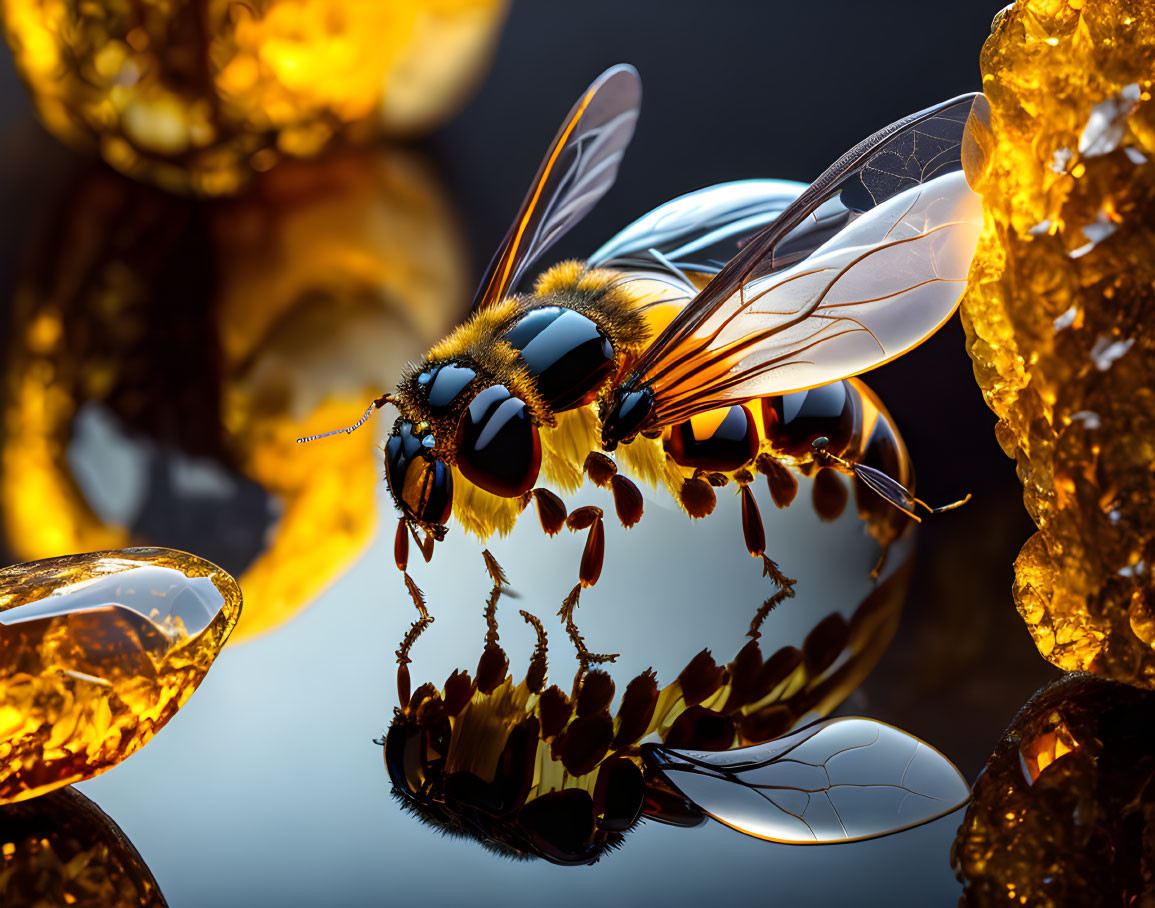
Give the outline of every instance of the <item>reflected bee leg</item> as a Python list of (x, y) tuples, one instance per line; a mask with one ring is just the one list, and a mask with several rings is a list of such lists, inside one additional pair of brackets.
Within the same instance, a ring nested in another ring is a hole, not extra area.
[(570, 591), (558, 613), (564, 620), (567, 632), (576, 650), (579, 663), (579, 669), (575, 682), (574, 692), (575, 699), (580, 687), (580, 682), (589, 669), (590, 665), (616, 661), (619, 654), (596, 654), (589, 651), (574, 621), (574, 613), (579, 603), (583, 584), (579, 583)]
[(525, 681), (527, 687), (533, 694), (540, 694), (544, 686), (548, 673), (548, 637), (541, 620), (523, 608), (519, 613), (525, 621), (533, 627), (536, 633), (537, 639), (531, 658)]
[(878, 580), (887, 563), (891, 543), (887, 542), (882, 547), (879, 557), (869, 573), (869, 577), (873, 580)]
[(765, 567), (772, 568), (773, 572), (765, 570), (765, 574), (771, 577), (772, 581), (778, 588), (776, 592), (765, 600), (759, 608), (752, 619), (746, 635), (755, 640), (759, 639), (761, 635), (761, 626), (772, 611), (782, 602), (795, 596), (794, 586), (795, 581), (782, 575), (774, 562), (764, 556)]
[(418, 617), (410, 627), (396, 653), (398, 665), (397, 685), (400, 708), (404, 709), (408, 705), (411, 693), (411, 683), (408, 665), (411, 660), (409, 654), (420, 635), (433, 623), (434, 619), (428, 612), (423, 594), (409, 575), (405, 572), (404, 577), (409, 594), (418, 612)]
[(600, 488), (610, 487), (614, 498), (615, 510), (623, 527), (627, 529), (638, 523), (643, 515), (643, 498), (635, 483), (619, 473), (616, 463), (602, 452), (590, 452), (583, 465), (583, 470), (593, 483)]
[(567, 516), (566, 524), (572, 531), (589, 530), (579, 569), (580, 586), (585, 587), (593, 586), (599, 579), (603, 565), (605, 544), (603, 511), (595, 506), (582, 506)]
[(495, 644), (499, 641), (498, 627), (496, 616), (496, 607), (504, 588), (508, 583), (507, 577), (500, 565), (488, 550), (483, 550), (483, 557), (487, 571), (494, 583), (485, 606), (484, 615), (487, 627), (486, 644)]

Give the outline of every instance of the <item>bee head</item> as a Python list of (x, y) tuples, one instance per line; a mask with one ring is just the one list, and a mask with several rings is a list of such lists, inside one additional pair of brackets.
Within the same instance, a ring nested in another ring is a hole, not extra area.
[(407, 518), (421, 526), (431, 528), (437, 536), (444, 533), (443, 528), (452, 511), (453, 484), (451, 467), (433, 454), (437, 442), (429, 423), (424, 420), (414, 421), (403, 415), (396, 422), (385, 448), (385, 460), (387, 481), (394, 500)]

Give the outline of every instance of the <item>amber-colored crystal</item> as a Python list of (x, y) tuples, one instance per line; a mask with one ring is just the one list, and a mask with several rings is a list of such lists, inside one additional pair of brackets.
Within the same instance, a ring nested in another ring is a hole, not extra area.
[(986, 221), (962, 309), (969, 350), (985, 399), (998, 416), (997, 439), (1017, 462), (1027, 509), (1039, 528), (1016, 560), (1015, 601), (1042, 655), (1061, 668), (1090, 670), (1136, 684), (1155, 685), (1155, 615), (1151, 571), (1155, 563), (1155, 182), (1155, 105), (1149, 99), (1155, 67), (1155, 4), (1149, 0), (1021, 0), (1000, 15), (982, 52), (983, 90), (990, 103), (990, 130), (978, 135), (987, 157), (985, 171), (969, 173), (984, 201)]
[(952, 862), (965, 887), (960, 906), (1027, 905), (1040, 908), (1092, 905), (1149, 905), (1155, 900), (1155, 840), (1151, 832), (1155, 814), (1155, 794), (1150, 786), (1155, 767), (1155, 694), (1081, 673), (1044, 688), (1023, 708), (996, 748), (975, 785), (973, 797), (954, 844)]
[(337, 136), (383, 128), (393, 134), (410, 134), (436, 124), (456, 109), (487, 63), (507, 6), (506, 0), (272, 0), (250, 4), (219, 0), (61, 3), (50, 0), (2, 0), (5, 26), (18, 68), (48, 129), (70, 144), (96, 148), (114, 168), (173, 190), (213, 195), (232, 192), (255, 172), (269, 170), (281, 157), (312, 156)]
[[(22, 561), (142, 543), (194, 550), (239, 577), (247, 606), (233, 642), (284, 623), (363, 553), (376, 527), (380, 475), (369, 426), (352, 439), (297, 446), (294, 439), (347, 424), (456, 318), (467, 297), (465, 258), (452, 211), (429, 169), (409, 152), (386, 150), (333, 156), (323, 162), (289, 162), (257, 178), (241, 199), (202, 201), (173, 197), (100, 170), (80, 179), (19, 280), (9, 325), (0, 452), (0, 513), (7, 547)], [(199, 473), (200, 485), (179, 480)]]
[(82, 908), (164, 908), (166, 902), (157, 883), (138, 852), (117, 825), (96, 804), (69, 786), (30, 801), (0, 806), (0, 905), (45, 908), (67, 905)]
[(241, 612), (241, 592), (233, 578), (202, 558), (172, 550), (140, 548), (63, 557), (13, 566), (0, 571), (0, 804), (23, 800), (105, 772), (147, 743), (191, 696), (225, 643)]

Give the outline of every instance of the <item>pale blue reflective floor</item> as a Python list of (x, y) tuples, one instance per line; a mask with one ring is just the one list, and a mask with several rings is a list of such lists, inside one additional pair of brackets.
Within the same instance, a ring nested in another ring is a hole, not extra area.
[[(385, 730), (396, 702), (394, 650), (413, 615), (392, 562), (389, 519), (370, 553), (305, 614), (264, 638), (225, 651), (181, 714), (146, 748), (108, 774), (79, 786), (116, 820), (143, 855), (172, 906), (426, 903), (587, 905), (607, 898), (691, 905), (718, 898), (766, 899), (797, 904), (920, 905), (952, 903), (959, 890), (948, 865), (961, 810), (921, 828), (874, 841), (835, 846), (799, 847), (762, 842), (711, 822), (691, 830), (644, 822), (594, 867), (561, 868), (542, 861), (516, 862), (490, 854), (474, 842), (443, 837), (400, 810), (391, 797), (380, 748), (371, 741)], [(703, 646), (710, 645), (719, 662), (728, 661), (742, 644), (750, 616), (768, 590), (754, 561), (742, 550), (736, 499), (726, 488), (711, 519), (691, 524), (650, 497), (646, 519), (626, 537), (610, 528), (604, 577), (584, 598), (578, 617), (591, 649), (611, 648), (623, 654), (613, 672), (620, 693), (629, 677), (653, 664), (663, 685)], [(799, 596), (771, 615), (762, 640), (767, 654), (781, 642), (794, 644), (817, 617), (836, 610), (848, 616), (871, 585), (865, 574), (878, 550), (849, 509), (835, 524), (821, 524), (808, 505), (805, 482), (793, 507), (778, 513), (759, 490), (770, 545), (786, 571), (798, 578)], [(516, 610), (530, 607), (550, 630), (551, 678), (566, 689), (573, 673), (572, 652), (553, 613), (575, 576), (582, 537), (569, 533), (547, 543), (529, 512), (512, 537), (493, 546), (523, 599), (502, 601), (498, 620), (515, 679), (525, 672), (532, 641)], [(488, 589), (476, 540), (454, 533), (429, 564), (414, 567), (438, 620), (414, 649), (413, 682), (442, 684), (454, 667), (474, 669), (485, 632), (480, 610)], [(667, 576), (652, 575), (664, 562)]]

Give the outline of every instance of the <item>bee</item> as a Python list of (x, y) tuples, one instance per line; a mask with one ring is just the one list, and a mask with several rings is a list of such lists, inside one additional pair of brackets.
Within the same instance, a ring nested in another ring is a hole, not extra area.
[(837, 609), (817, 619), (799, 642), (763, 654), (759, 638), (765, 606), (753, 618), (748, 641), (722, 666), (704, 649), (662, 686), (651, 668), (630, 679), (614, 712), (615, 683), (608, 673), (590, 667), (581, 637), (570, 631), (581, 667), (569, 693), (547, 682), (547, 635), (541, 621), (527, 610), (520, 613), (536, 632), (537, 643), (522, 681), (515, 681), (498, 635), (495, 608), (505, 583), (489, 552), (484, 553), (494, 586), (486, 608), (487, 639), (474, 673), (455, 670), (440, 688), (427, 682), (410, 693), (409, 652), (429, 621), (427, 614), (413, 624), (398, 651), (398, 707), (382, 743), (393, 794), (403, 808), (440, 831), (474, 839), (493, 852), (512, 857), (537, 857), (562, 865), (589, 864), (624, 844), (625, 836), (645, 819), (681, 827), (699, 826), (710, 817), (758, 838), (801, 844), (850, 841), (884, 835), (927, 822), (957, 808), (969, 798), (969, 786), (946, 757), (907, 733), (873, 720), (847, 716), (806, 725), (808, 717), (825, 715), (862, 681), (893, 635), (910, 575), (910, 561), (877, 585), (846, 620)]
[(964, 152), (977, 153), (967, 125), (980, 95), (967, 94), (906, 117), (855, 145), (810, 185), (756, 179), (714, 186), (673, 200), (630, 225), (584, 262), (566, 261), (543, 272), (530, 291), (517, 291), (528, 269), (600, 199), (612, 184), (638, 117), (641, 92), (637, 71), (619, 64), (597, 78), (566, 117), (476, 293), (469, 318), (403, 374), (397, 388), (374, 401), (348, 433), (388, 403), (400, 411), (384, 450), (387, 483), (401, 515), (395, 542), (396, 566), (406, 572), (411, 536), (427, 560), (452, 516), (482, 539), (507, 532), (532, 501), (545, 533), (588, 530), (577, 583), (567, 602), (598, 580), (604, 556), (603, 510), (589, 505), (569, 513), (559, 495), (537, 484), (541, 478), (568, 493), (586, 480), (611, 490), (617, 517), (626, 528), (642, 519), (643, 495), (617, 468), (671, 491), (692, 518), (706, 517), (715, 507), (715, 488), (734, 482), (740, 491), (745, 545), (771, 577), (776, 573), (749, 485), (758, 472), (782, 495), (782, 465), (825, 467), (845, 472), (910, 518), (931, 507), (917, 499), (904, 453), (876, 466), (864, 461), (875, 424), (889, 421), (874, 395), (852, 376), (894, 359), (923, 341), (948, 319), (957, 307), (981, 224), (981, 207), (963, 172)]

